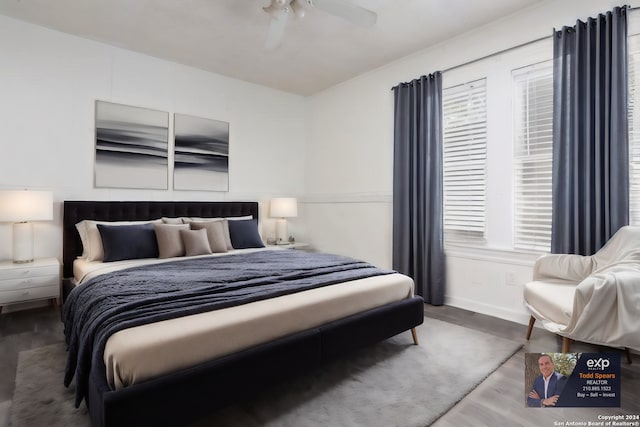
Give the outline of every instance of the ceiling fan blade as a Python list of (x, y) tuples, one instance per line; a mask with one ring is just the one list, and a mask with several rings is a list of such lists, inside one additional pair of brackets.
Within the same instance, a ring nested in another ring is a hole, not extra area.
[(290, 13), (290, 9), (288, 8), (283, 9), (283, 10), (273, 14), (270, 25), (268, 31), (266, 44), (266, 48), (270, 50), (276, 49), (280, 45), (284, 38), (285, 29)]
[(332, 15), (341, 17), (355, 24), (366, 27), (370, 27), (376, 24), (377, 20), (377, 14), (374, 12), (344, 0), (307, 0), (308, 3)]

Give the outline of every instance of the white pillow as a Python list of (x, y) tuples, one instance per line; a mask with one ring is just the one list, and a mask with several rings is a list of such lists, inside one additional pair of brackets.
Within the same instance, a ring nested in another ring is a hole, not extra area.
[(245, 215), (247, 216), (229, 217), (182, 217), (183, 222), (186, 223), (197, 221), (198, 222), (215, 221), (224, 220), (222, 219), (233, 220), (242, 220), (253, 219), (253, 215)]
[(174, 218), (166, 217), (162, 217), (162, 222), (166, 224), (182, 224), (184, 223), (182, 219), (182, 217), (172, 217)]
[(253, 219), (253, 217), (252, 215), (248, 215), (246, 216), (231, 217), (227, 217), (224, 219), (231, 220), (248, 220)]
[(88, 240), (88, 234), (86, 229), (87, 227), (86, 226), (87, 220), (84, 220), (74, 225), (76, 228), (78, 232), (82, 243), (83, 249), (82, 256), (81, 254), (80, 258), (87, 258), (88, 256), (88, 249), (89, 245)]
[(115, 222), (104, 221), (84, 220), (76, 224), (76, 229), (78, 230), (83, 246), (83, 250), (82, 257), (86, 258), (89, 261), (102, 261), (104, 253), (101, 237), (96, 224), (103, 224), (115, 226), (126, 225), (131, 225), (149, 223), (162, 223), (161, 219), (146, 221), (113, 221)]

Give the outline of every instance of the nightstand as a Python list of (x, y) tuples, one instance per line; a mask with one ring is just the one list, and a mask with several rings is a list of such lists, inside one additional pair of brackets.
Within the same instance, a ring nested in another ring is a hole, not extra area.
[(280, 247), (284, 249), (291, 249), (298, 250), (309, 251), (312, 249), (310, 243), (296, 242), (294, 243), (290, 243), (279, 245), (271, 245)]
[(42, 258), (29, 263), (21, 264), (16, 264), (11, 261), (0, 261), (0, 314), (4, 305), (47, 299), (51, 300), (54, 307), (57, 307), (57, 303), (60, 296), (60, 264), (56, 258)]

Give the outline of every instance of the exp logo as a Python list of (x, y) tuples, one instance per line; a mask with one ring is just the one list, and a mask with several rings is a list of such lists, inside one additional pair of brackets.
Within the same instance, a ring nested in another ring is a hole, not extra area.
[(605, 370), (610, 366), (610, 362), (609, 359), (605, 358), (600, 358), (596, 359), (589, 359), (586, 361), (586, 365), (589, 370)]

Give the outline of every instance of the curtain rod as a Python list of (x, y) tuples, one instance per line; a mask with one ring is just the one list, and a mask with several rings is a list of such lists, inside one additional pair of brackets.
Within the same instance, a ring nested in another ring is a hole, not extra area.
[(471, 60), (464, 63), (449, 67), (441, 71), (443, 73), (477, 62), (508, 52), (512, 50), (518, 49), (526, 46), (532, 44), (548, 39), (552, 37), (550, 34), (549, 36), (545, 36), (537, 39), (522, 43), (521, 44), (488, 54), (482, 57)]
[[(510, 51), (516, 49), (521, 48), (528, 45), (536, 43), (543, 40), (548, 39), (552, 37), (552, 35), (548, 35), (550, 36), (541, 37), (537, 39), (533, 40), (514, 46), (498, 51), (491, 53), (481, 57), (473, 59), (458, 65), (452, 66), (440, 71), (441, 73), (445, 73), (461, 67), (462, 67), (502, 54)], [(393, 87), (390, 89), (393, 90), (397, 85)], [(398, 84), (403, 84), (402, 82)]]
[[(476, 58), (468, 61), (464, 63), (449, 67), (440, 71), (443, 73), (481, 61), (510, 51), (516, 49), (524, 47), (528, 45), (536, 43), (553, 37), (553, 35), (549, 35), (514, 46), (492, 53), (486, 55), (482, 57)], [(632, 7), (628, 5), (626, 7), (628, 11), (634, 11), (640, 9), (640, 6)], [(393, 90), (395, 86), (390, 89)]]

